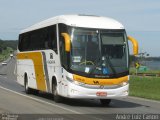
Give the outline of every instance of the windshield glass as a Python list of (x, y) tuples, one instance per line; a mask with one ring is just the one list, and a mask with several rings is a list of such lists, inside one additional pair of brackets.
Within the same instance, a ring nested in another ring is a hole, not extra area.
[(91, 29), (73, 28), (72, 30), (71, 41), (71, 45), (70, 62), (70, 66), (71, 70), (83, 73), (90, 75), (105, 76), (115, 75), (121, 73), (122, 73), (128, 70), (128, 62), (127, 58), (128, 54), (128, 50), (127, 46), (126, 37), (124, 30), (122, 31), (113, 31), (101, 30)]

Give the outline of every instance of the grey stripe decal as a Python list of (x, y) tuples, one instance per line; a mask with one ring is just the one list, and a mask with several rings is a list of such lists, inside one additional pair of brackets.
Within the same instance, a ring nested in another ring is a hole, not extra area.
[(44, 69), (45, 73), (46, 80), (48, 92), (52, 92), (50, 91), (51, 89), (50, 88), (49, 77), (48, 73), (47, 64), (45, 52), (42, 52), (43, 60)]

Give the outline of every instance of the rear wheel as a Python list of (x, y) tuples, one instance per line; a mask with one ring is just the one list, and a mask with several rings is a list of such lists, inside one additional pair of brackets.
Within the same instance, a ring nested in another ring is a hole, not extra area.
[(101, 105), (106, 106), (108, 106), (110, 104), (111, 100), (112, 99), (100, 99)]
[(30, 88), (32, 93), (32, 94), (37, 95), (39, 94), (39, 90), (33, 89)]
[(28, 82), (28, 78), (26, 74), (25, 77), (25, 83), (24, 81), (25, 90), (26, 94), (30, 94), (32, 90), (31, 89), (30, 87), (29, 89)]
[(62, 100), (61, 96), (58, 95), (57, 88), (57, 83), (55, 81), (52, 85), (52, 91), (54, 99), (55, 102), (58, 103), (62, 101)]

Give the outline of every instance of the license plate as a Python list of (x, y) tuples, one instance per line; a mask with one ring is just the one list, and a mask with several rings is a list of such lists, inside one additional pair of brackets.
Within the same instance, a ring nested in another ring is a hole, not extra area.
[(97, 92), (96, 95), (99, 96), (107, 96), (107, 92)]

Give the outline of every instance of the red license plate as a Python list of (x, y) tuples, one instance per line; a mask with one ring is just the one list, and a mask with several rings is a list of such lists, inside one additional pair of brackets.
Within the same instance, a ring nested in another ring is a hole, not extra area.
[(107, 96), (107, 92), (97, 92), (96, 95), (99, 96)]

